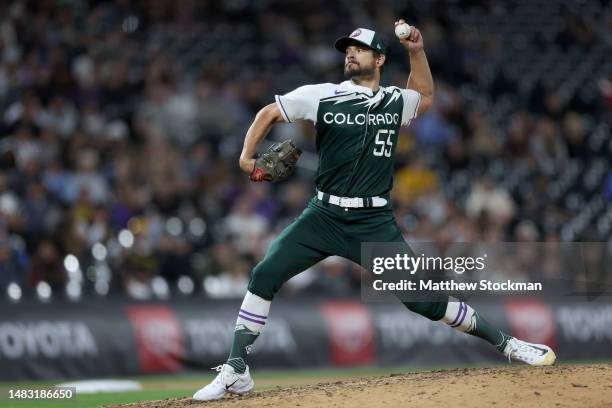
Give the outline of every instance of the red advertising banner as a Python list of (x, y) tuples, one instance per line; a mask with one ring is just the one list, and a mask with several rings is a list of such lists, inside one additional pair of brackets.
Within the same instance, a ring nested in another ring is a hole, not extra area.
[(344, 366), (366, 364), (371, 363), (375, 357), (374, 334), (375, 332), (370, 312), (359, 302), (327, 302), (321, 305), (322, 314), (327, 326), (331, 345), (330, 344), (331, 360), (332, 364)]
[(179, 370), (183, 359), (184, 350), (181, 325), (170, 307), (158, 305), (135, 305), (127, 307), (126, 312), (133, 327), (138, 349), (139, 359), (142, 373), (171, 372)]
[(545, 344), (555, 349), (557, 345), (556, 336), (555, 319), (551, 307), (546, 303), (537, 299), (511, 299), (505, 301), (505, 306), (509, 325), (513, 335), (520, 339), (530, 342), (540, 344)]

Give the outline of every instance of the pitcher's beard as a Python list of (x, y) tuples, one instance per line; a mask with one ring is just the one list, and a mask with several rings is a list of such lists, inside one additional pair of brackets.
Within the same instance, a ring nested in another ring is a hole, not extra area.
[(344, 71), (344, 75), (347, 79), (360, 78), (370, 78), (374, 76), (374, 69), (369, 69), (363, 68), (359, 65), (353, 64), (349, 64), (347, 67), (346, 65)]

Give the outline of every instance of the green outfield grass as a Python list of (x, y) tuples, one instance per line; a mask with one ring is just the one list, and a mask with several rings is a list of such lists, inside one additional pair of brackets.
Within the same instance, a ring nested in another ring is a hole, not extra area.
[[(143, 391), (120, 392), (89, 394), (81, 394), (70, 400), (8, 400), (8, 389), (39, 389), (48, 388), (63, 381), (13, 382), (0, 382), (0, 408), (85, 408), (142, 401), (191, 396), (194, 391), (211, 380), (216, 373), (212, 372), (208, 374), (183, 374), (122, 378), (140, 382), (143, 387)], [(446, 366), (412, 367), (404, 366), (400, 367), (374, 367), (343, 369), (293, 370), (257, 370), (254, 375), (257, 391), (281, 387), (327, 382), (351, 378), (386, 375), (393, 373), (424, 371), (450, 367)], [(607, 361), (576, 361), (571, 364), (605, 363)], [(480, 365), (464, 365), (460, 367), (478, 367), (491, 366), (490, 363)]]

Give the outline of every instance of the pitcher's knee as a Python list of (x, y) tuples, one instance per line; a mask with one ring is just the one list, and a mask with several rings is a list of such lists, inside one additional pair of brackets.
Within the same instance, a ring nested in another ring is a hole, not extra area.
[(252, 293), (267, 300), (272, 300), (274, 296), (278, 291), (284, 282), (282, 280), (277, 274), (273, 273), (273, 269), (267, 267), (261, 262), (253, 269), (248, 286), (248, 290)]

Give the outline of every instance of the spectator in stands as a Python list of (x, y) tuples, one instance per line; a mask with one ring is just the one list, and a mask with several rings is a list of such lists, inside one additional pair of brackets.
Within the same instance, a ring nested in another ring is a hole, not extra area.
[(570, 112), (565, 115), (563, 122), (563, 133), (566, 143), (569, 157), (578, 159), (585, 160), (589, 157), (589, 152), (587, 143), (585, 143), (586, 137), (586, 129), (582, 118), (577, 112)]
[(473, 219), (486, 215), (492, 225), (501, 227), (505, 226), (513, 219), (516, 209), (515, 204), (508, 192), (498, 186), (488, 177), (483, 177), (474, 184), (466, 203), (466, 212)]
[(411, 163), (398, 171), (395, 176), (394, 187), (392, 192), (393, 198), (401, 204), (408, 204), (419, 196), (431, 193), (439, 188), (439, 179), (435, 172), (430, 169), (426, 164), (423, 158), (418, 157), (413, 159)]
[(26, 273), (29, 260), (23, 240), (19, 236), (8, 234), (4, 228), (0, 224), (0, 289), (3, 289), (12, 282), (22, 286), (26, 283)]
[(531, 129), (532, 123), (531, 119), (527, 113), (528, 112), (521, 111), (513, 114), (510, 121), (510, 126), (508, 138), (504, 147), (503, 152), (511, 158), (514, 159), (528, 159), (530, 154), (529, 149), (529, 133)]
[(567, 147), (564, 142), (561, 134), (557, 126), (554, 121), (547, 117), (543, 117), (537, 123), (532, 134), (529, 136), (530, 151), (543, 173), (550, 176), (554, 175), (556, 171), (560, 170), (568, 156)]
[(39, 243), (29, 266), (27, 280), (30, 287), (34, 288), (39, 282), (44, 281), (50, 285), (53, 293), (59, 293), (60, 297), (63, 294), (64, 286), (67, 281), (66, 269), (64, 269), (63, 258), (57, 245), (52, 239), (44, 238)]

